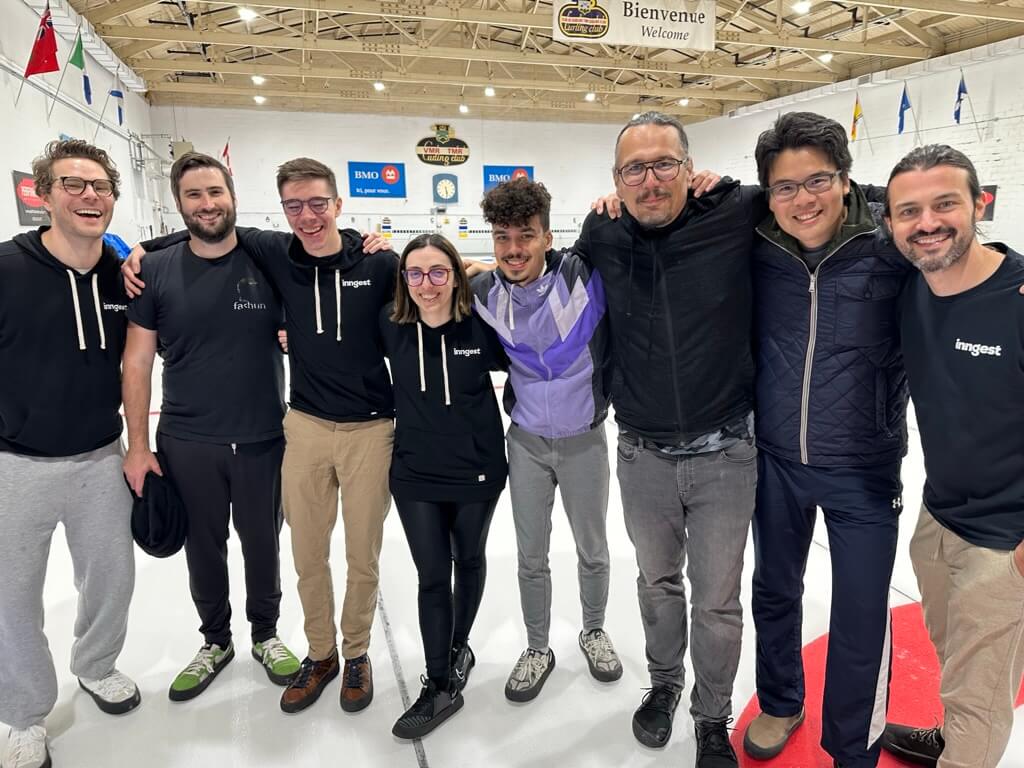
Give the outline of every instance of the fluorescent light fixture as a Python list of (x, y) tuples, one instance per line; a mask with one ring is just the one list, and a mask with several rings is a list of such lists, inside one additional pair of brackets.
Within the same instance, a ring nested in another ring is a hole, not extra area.
[(266, 78), (262, 76), (258, 75), (252, 75), (251, 79), (254, 85), (262, 85), (266, 82)]
[(821, 54), (817, 57), (822, 63), (827, 64), (833, 60), (834, 56), (833, 52), (826, 52)]
[(255, 95), (253, 98), (256, 104), (261, 105), (266, 102), (266, 97), (259, 95)]
[(677, 101), (679, 106), (685, 107), (689, 105), (691, 99), (687, 98), (682, 98)]
[(464, 104), (460, 104), (459, 109), (460, 113), (465, 114), (469, 112), (469, 110), (468, 106)]
[(249, 8), (245, 7), (239, 7), (238, 12), (239, 18), (246, 22), (255, 20), (259, 14), (255, 11)]
[(806, 14), (810, 11), (812, 3), (808, 0), (800, 0), (792, 4), (792, 10), (798, 14)]
[(487, 86), (484, 90), (485, 96), (490, 97), (495, 97), (495, 90), (492, 86)]
[(588, 102), (592, 102), (596, 100), (596, 94), (592, 92), (589, 92), (585, 94), (584, 99)]
[(380, 81), (373, 82), (373, 87), (375, 91), (380, 92), (385, 91), (386, 87), (384, 83)]

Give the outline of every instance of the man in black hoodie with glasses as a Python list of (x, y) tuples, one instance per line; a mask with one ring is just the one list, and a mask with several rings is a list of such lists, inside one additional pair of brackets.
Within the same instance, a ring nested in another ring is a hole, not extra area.
[(53, 141), (33, 164), (36, 189), (53, 223), (0, 244), (0, 455), (0, 687), (0, 720), (13, 727), (0, 762), (6, 768), (38, 768), (51, 765), (43, 722), (57, 700), (57, 678), (43, 627), (43, 589), (51, 540), (58, 523), (62, 523), (72, 557), (79, 600), (70, 670), (103, 712), (121, 715), (141, 703), (137, 686), (114, 667), (124, 641), (134, 580), (134, 555), (130, 528), (131, 498), (121, 473), (120, 364), (125, 341), (127, 300), (120, 280), (118, 256), (102, 243), (119, 191), (119, 175), (106, 152), (79, 140)]

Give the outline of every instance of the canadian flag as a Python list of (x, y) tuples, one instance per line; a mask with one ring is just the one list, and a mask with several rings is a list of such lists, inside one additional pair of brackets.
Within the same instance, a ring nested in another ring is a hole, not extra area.
[(221, 154), (221, 157), (229, 172), (233, 177), (233, 171), (231, 165), (229, 146), (230, 138), (228, 138)]

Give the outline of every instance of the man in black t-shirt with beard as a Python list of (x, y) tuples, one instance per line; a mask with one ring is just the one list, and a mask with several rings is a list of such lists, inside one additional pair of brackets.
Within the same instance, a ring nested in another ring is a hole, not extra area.
[[(282, 524), (280, 470), (283, 454), (284, 372), (275, 334), (282, 323), (282, 308), (268, 281), (239, 246), (235, 231), (235, 195), (229, 171), (212, 157), (191, 152), (176, 160), (171, 173), (172, 190), (191, 238), (146, 258), (142, 275), (149, 287), (128, 308), (129, 327), (123, 367), (123, 390), (129, 445), (123, 470), (133, 490), (141, 496), (146, 472), (167, 473), (182, 497), (188, 519), (188, 535), (185, 546), (192, 596), (199, 613), (204, 644), (190, 664), (173, 681), (168, 696), (178, 702), (198, 696), (234, 656), (230, 626), (231, 610), (228, 598), (227, 543), (229, 518), (233, 518), (245, 558), (246, 613), (252, 629), (252, 653), (275, 684), (288, 685), (300, 665), (276, 635), (280, 601), (279, 535)], [(159, 461), (149, 447), (150, 380), (156, 351), (163, 357), (163, 400), (156, 438)]]

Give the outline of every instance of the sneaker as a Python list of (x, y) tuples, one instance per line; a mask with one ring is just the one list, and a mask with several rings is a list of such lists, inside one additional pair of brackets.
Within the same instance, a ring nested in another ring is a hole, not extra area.
[(300, 663), (294, 655), (277, 636), (260, 643), (254, 643), (252, 650), (252, 657), (260, 662), (264, 668), (269, 679), (275, 684), (284, 686), (289, 684), (294, 678), (300, 667)]
[(358, 658), (345, 660), (340, 699), (341, 708), (347, 712), (357, 712), (366, 708), (372, 701), (374, 691), (371, 664), (368, 655), (364, 654)]
[(738, 768), (738, 758), (730, 742), (727, 726), (733, 721), (729, 720), (723, 721), (700, 721), (695, 723), (695, 732), (697, 743), (695, 768)]
[(173, 701), (184, 701), (192, 699), (202, 693), (213, 681), (220, 672), (234, 657), (233, 643), (229, 642), (225, 649), (216, 644), (206, 644), (202, 646), (190, 664), (183, 670), (178, 675), (172, 683), (169, 690), (169, 698)]
[(329, 658), (319, 661), (314, 661), (307, 657), (301, 662), (299, 670), (282, 695), (280, 702), (280, 708), (286, 713), (296, 713), (305, 709), (317, 701), (326, 685), (338, 675), (340, 668), (337, 650), (335, 650)]
[(419, 698), (396, 722), (392, 730), (394, 736), (405, 739), (421, 738), (433, 730), (463, 707), (464, 700), (460, 691), (456, 689), (440, 690), (436, 687), (435, 683), (424, 676), (420, 678), (423, 685)]
[(944, 749), (944, 740), (940, 727), (924, 728), (914, 728), (910, 726), (887, 723), (881, 739), (881, 748), (904, 761), (931, 768), (935, 767)]
[(602, 682), (612, 682), (620, 679), (623, 673), (623, 668), (610, 639), (603, 629), (596, 629), (588, 632), (581, 632), (579, 636), (579, 645), (587, 660), (592, 677)]
[(471, 671), (475, 665), (475, 655), (471, 649), (468, 645), (460, 645), (452, 648), (450, 664), (450, 685), (454, 690), (463, 691), (468, 682)]
[(632, 727), (635, 738), (642, 744), (651, 748), (663, 748), (671, 737), (674, 716), (681, 694), (679, 689), (669, 684), (652, 687), (644, 696), (640, 707), (635, 711), (632, 721)]
[(25, 729), (11, 729), (6, 746), (0, 764), (4, 768), (51, 768), (51, 761), (46, 742), (46, 729), (40, 725), (35, 725)]
[(140, 693), (135, 683), (126, 676), (115, 669), (105, 677), (98, 680), (91, 680), (79, 678), (79, 686), (90, 695), (101, 711), (113, 715), (118, 715), (126, 713), (138, 707), (141, 701)]
[(519, 658), (505, 686), (505, 695), (508, 700), (515, 702), (527, 702), (533, 700), (540, 692), (546, 680), (555, 666), (555, 658), (553, 652), (549, 648), (547, 653), (528, 648)]
[(790, 717), (775, 717), (762, 712), (749, 724), (744, 735), (743, 746), (744, 751), (751, 757), (758, 760), (768, 760), (774, 758), (782, 751), (791, 735), (804, 721), (806, 712), (802, 709), (798, 714)]

